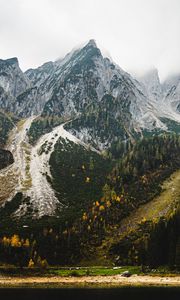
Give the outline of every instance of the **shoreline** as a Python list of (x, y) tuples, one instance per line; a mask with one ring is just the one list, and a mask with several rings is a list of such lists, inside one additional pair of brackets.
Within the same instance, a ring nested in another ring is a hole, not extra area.
[(130, 277), (123, 277), (120, 275), (114, 275), (112, 276), (93, 276), (71, 277), (62, 277), (58, 276), (48, 277), (18, 277), (4, 276), (0, 276), (0, 288), (69, 288), (104, 288), (133, 287), (180, 287), (180, 276), (171, 277), (165, 276), (166, 277), (145, 275), (144, 276), (140, 275), (133, 275)]

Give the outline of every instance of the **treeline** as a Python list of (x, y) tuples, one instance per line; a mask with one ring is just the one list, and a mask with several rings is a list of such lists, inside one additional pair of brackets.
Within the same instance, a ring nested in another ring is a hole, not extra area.
[(13, 129), (14, 126), (17, 121), (17, 118), (14, 117), (10, 114), (5, 113), (1, 111), (0, 112), (0, 148), (3, 148), (7, 141), (9, 132)]
[[(6, 214), (5, 232), (1, 226), (0, 235), (1, 261), (25, 265), (36, 265), (45, 260), (51, 265), (63, 265), (80, 263), (85, 258), (94, 261), (96, 250), (110, 234), (112, 228), (118, 227), (122, 219), (128, 215), (141, 204), (151, 200), (161, 191), (160, 183), (174, 171), (180, 167), (180, 136), (165, 134), (159, 136), (143, 139), (135, 144), (128, 144), (125, 152), (119, 147), (121, 154), (118, 159), (111, 164), (108, 159), (104, 159), (94, 152), (86, 151), (82, 147), (60, 139), (50, 160), (51, 170), (54, 179), (51, 183), (54, 187), (60, 200), (69, 204), (59, 213), (58, 218), (45, 218), (35, 221), (30, 218), (25, 221), (21, 220), (12, 226), (11, 221), (9, 235), (7, 228), (7, 219), (10, 213)], [(119, 264), (140, 264), (155, 267), (162, 264), (167, 264), (172, 267), (179, 268), (180, 253), (180, 240), (179, 209), (177, 205), (169, 218), (162, 218), (150, 221), (144, 220), (139, 224), (139, 228), (134, 232), (129, 232), (125, 239), (121, 239), (118, 243), (111, 245), (109, 256), (120, 256), (115, 262)], [(16, 247), (12, 245), (12, 238), (14, 234), (19, 236), (20, 246)], [(27, 238), (29, 242), (29, 247), (25, 246)], [(24, 221), (29, 227), (23, 228)], [(118, 148), (115, 154), (118, 158)], [(113, 242), (110, 238), (109, 243)]]
[(180, 158), (178, 154), (180, 150), (180, 136), (175, 134), (162, 134), (162, 135), (150, 137), (151, 138), (145, 138), (140, 141), (136, 143), (132, 150), (128, 152), (124, 159), (120, 162), (119, 167), (119, 171), (124, 174), (125, 181), (130, 180), (149, 172), (152, 172), (158, 168), (177, 168), (180, 164)]
[(99, 199), (102, 195), (102, 189), (105, 184), (107, 180), (107, 177), (112, 167), (112, 163), (109, 159), (105, 159), (100, 155), (94, 151), (85, 148), (81, 145), (60, 138), (56, 144), (53, 152), (49, 161), (51, 170), (52, 178), (51, 183), (53, 187), (56, 192), (60, 202), (67, 206), (67, 213), (71, 211), (73, 216), (71, 217), (75, 220), (76, 217), (81, 215), (82, 211), (88, 207), (95, 199)]
[[(125, 149), (125, 146), (120, 144), (119, 149), (122, 154), (112, 171), (110, 175), (110, 184), (118, 194), (122, 191), (128, 194), (136, 208), (140, 204), (149, 201), (161, 191), (160, 183), (172, 174), (176, 170), (180, 167), (180, 136), (175, 134), (163, 134), (158, 136), (154, 136), (149, 138), (144, 138), (133, 145), (129, 143)], [(128, 147), (128, 152), (123, 152), (123, 148), (125, 151)]]
[[(111, 173), (111, 185), (117, 193), (123, 191), (134, 208), (153, 199), (161, 190), (160, 184), (176, 170), (180, 168), (180, 136), (175, 134), (162, 134), (162, 135), (145, 138), (135, 144), (129, 146), (129, 151), (123, 155)], [(179, 253), (180, 243), (179, 239), (180, 233), (180, 212), (179, 199), (172, 208), (172, 213), (170, 217), (150, 221), (144, 220), (139, 225), (139, 229), (134, 232), (128, 232), (125, 238), (111, 248), (111, 253), (118, 255), (117, 263), (122, 264), (144, 264), (152, 267), (156, 267), (160, 265), (166, 264), (173, 268), (179, 268)], [(131, 210), (131, 205), (127, 208)]]
[(178, 200), (175, 205), (174, 209), (169, 217), (161, 217), (158, 221), (158, 219), (149, 220), (143, 219), (139, 224), (139, 228), (134, 231), (130, 232), (116, 244), (112, 245), (110, 251), (111, 255), (116, 255), (117, 259), (116, 262), (120, 265), (141, 265), (145, 267), (155, 268), (162, 265), (168, 266), (171, 270), (172, 269), (180, 270), (180, 205)]
[(44, 134), (51, 132), (53, 129), (55, 127), (65, 122), (66, 120), (62, 117), (54, 116), (40, 117), (37, 117), (32, 123), (30, 128), (28, 132), (29, 141), (31, 144), (35, 144), (38, 139)]
[(44, 269), (48, 266), (47, 260), (46, 259), (42, 259), (38, 254), (36, 250), (36, 241), (28, 238), (23, 238), (21, 237), (17, 234), (13, 234), (12, 236), (8, 236), (4, 235), (4, 236), (0, 238), (0, 249), (2, 254), (1, 257), (1, 262), (2, 262), (8, 265), (15, 265), (21, 267), (27, 267), (31, 268), (36, 267)]
[[(79, 263), (83, 258), (94, 259), (94, 255), (96, 247), (99, 246), (106, 235), (109, 225), (118, 223), (123, 216), (125, 209), (128, 205), (128, 202), (124, 195), (118, 195), (109, 189), (111, 188), (106, 184), (103, 189), (103, 195), (100, 199), (95, 201), (84, 210), (80, 210), (73, 215), (70, 210), (68, 218), (68, 211), (63, 211), (64, 217), (60, 219), (51, 217), (38, 220), (32, 220), (30, 219), (25, 221), (21, 220), (15, 222), (15, 220), (8, 224), (5, 221), (6, 231), (1, 227), (0, 234), (0, 244), (1, 262), (8, 264), (14, 264), (18, 266), (31, 266), (31, 267), (40, 265), (40, 260), (42, 261), (46, 260), (47, 263), (51, 265), (71, 265)], [(11, 227), (8, 230), (7, 226)]]

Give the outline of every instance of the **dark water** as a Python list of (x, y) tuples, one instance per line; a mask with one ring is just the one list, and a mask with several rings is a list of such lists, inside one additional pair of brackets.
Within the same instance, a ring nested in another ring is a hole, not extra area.
[(154, 288), (150, 287), (146, 288), (129, 288), (117, 288), (109, 289), (111, 288), (103, 289), (73, 289), (75, 288), (69, 289), (31, 289), (25, 288), (27, 289), (0, 289), (0, 300), (6, 300), (8, 299), (15, 300), (13, 299), (22, 300), (69, 300), (67, 299), (74, 300), (76, 299), (81, 300), (126, 300), (136, 299), (140, 300), (144, 299), (145, 300), (157, 300), (161, 299), (166, 300), (164, 299), (174, 300), (172, 299), (180, 300), (180, 288), (171, 288), (167, 287), (159, 288)]

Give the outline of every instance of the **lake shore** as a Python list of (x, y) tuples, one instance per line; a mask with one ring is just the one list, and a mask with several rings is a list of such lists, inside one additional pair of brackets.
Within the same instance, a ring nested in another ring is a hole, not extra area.
[(180, 287), (180, 276), (167, 277), (144, 275), (145, 276), (137, 275), (133, 275), (130, 277), (123, 277), (120, 275), (113, 276), (93, 276), (71, 277), (62, 277), (58, 276), (46, 277), (22, 277), (0, 276), (0, 288), (29, 287), (27, 288), (39, 287), (46, 288), (44, 287), (51, 288), (68, 288), (66, 287), (80, 288), (93, 287), (91, 288), (120, 287), (124, 286), (135, 287), (145, 287), (155, 286), (160, 287), (164, 286), (171, 287)]

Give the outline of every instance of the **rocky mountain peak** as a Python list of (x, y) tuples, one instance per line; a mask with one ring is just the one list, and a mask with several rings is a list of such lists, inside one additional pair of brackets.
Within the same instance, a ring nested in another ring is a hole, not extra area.
[(16, 57), (4, 60), (0, 60), (0, 87), (1, 91), (0, 96), (0, 109), (4, 109), (2, 110), (16, 112), (16, 110), (14, 110), (15, 103), (18, 96), (23, 93), (30, 88), (30, 82), (27, 77), (22, 71), (19, 66), (18, 60)]
[[(161, 85), (157, 69), (150, 70), (138, 81), (136, 80), (114, 63), (111, 58), (107, 58), (97, 45), (95, 39), (90, 39), (87, 43), (79, 48), (74, 49), (63, 58), (59, 59), (54, 62), (48, 62), (35, 69), (30, 69), (23, 73), (19, 67), (17, 58), (11, 58), (7, 60), (0, 60), (0, 108), (8, 111), (15, 112), (16, 116), (25, 117), (41, 114), (42, 117), (46, 117), (53, 116), (69, 118), (83, 114), (85, 117), (91, 113), (92, 120), (96, 115), (96, 111), (100, 108), (99, 115), (103, 115), (102, 123), (110, 123), (108, 114), (104, 115), (104, 111), (108, 111), (110, 104), (113, 118), (124, 123), (128, 131), (133, 130), (138, 131), (144, 128), (152, 130), (156, 127), (165, 129), (158, 118), (164, 114), (158, 114), (163, 104), (162, 100), (163, 96), (164, 86)], [(179, 90), (176, 86), (172, 91), (168, 100), (171, 105), (173, 100), (173, 111), (179, 109)], [(83, 124), (83, 130), (87, 129), (87, 124)]]
[(140, 78), (141, 82), (142, 82), (146, 85), (149, 86), (158, 85), (162, 84), (160, 82), (159, 73), (158, 75), (158, 70), (155, 68), (152, 69), (147, 72)]
[(88, 55), (89, 59), (91, 56), (91, 58), (97, 56), (102, 56), (101, 50), (98, 47), (94, 39), (91, 39), (85, 46), (80, 49), (79, 50), (80, 57), (81, 56), (83, 52), (83, 56), (84, 54)]
[(9, 66), (15, 65), (19, 66), (19, 63), (17, 58), (15, 57), (12, 58), (3, 60), (4, 59), (0, 59), (0, 68), (6, 67)]
[(154, 68), (150, 70), (140, 78), (139, 79), (144, 85), (147, 90), (148, 94), (148, 96), (152, 98), (157, 101), (161, 99), (162, 95), (162, 87), (161, 85), (159, 76), (158, 71), (156, 68)]
[(163, 85), (163, 89), (165, 94), (174, 86), (176, 86), (180, 84), (180, 74), (175, 74), (177, 75), (172, 75), (167, 77), (165, 81), (164, 81), (162, 85)]
[(97, 45), (95, 40), (94, 39), (90, 39), (87, 45), (90, 46), (97, 48)]

